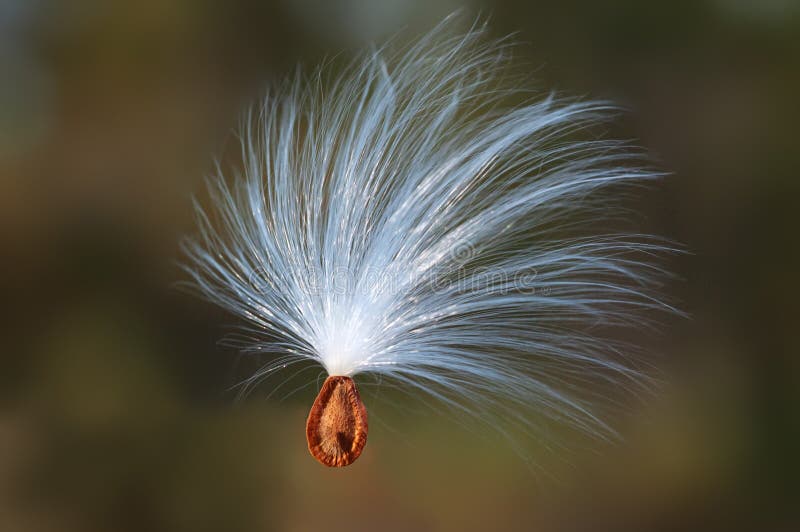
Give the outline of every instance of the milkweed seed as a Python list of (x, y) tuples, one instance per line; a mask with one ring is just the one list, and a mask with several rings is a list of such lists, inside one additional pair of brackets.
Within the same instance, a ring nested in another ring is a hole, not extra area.
[(309, 452), (321, 463), (330, 467), (341, 467), (349, 465), (359, 457), (366, 443), (368, 427), (366, 408), (361, 400), (354, 381), (350, 377), (340, 376), (329, 376), (325, 381), (309, 413), (306, 429)]

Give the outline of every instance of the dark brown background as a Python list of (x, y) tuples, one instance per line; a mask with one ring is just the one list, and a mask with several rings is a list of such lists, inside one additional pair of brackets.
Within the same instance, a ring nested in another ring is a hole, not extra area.
[(373, 2), (369, 0), (276, 2), (1, 0), (0, 5), (0, 230), (3, 350), (0, 377), (0, 529), (5, 531), (354, 530), (795, 530), (800, 524), (797, 482), (800, 407), (798, 317), (798, 127), (800, 115), (800, 6), (793, 0), (675, 0), (655, 3), (638, 0), (468, 3), (466, 22), (479, 13), (490, 18), (493, 36), (517, 32), (519, 60), (534, 66), (542, 87), (615, 100), (630, 109), (613, 132), (646, 146), (673, 175), (641, 197), (642, 228), (684, 242), (692, 254), (676, 258), (671, 267), (685, 279), (666, 288), (693, 317), (666, 321), (661, 336), (641, 339), (668, 378), (663, 394), (622, 423), (626, 443), (558, 456), (544, 452), (539, 459), (546, 474), (529, 472), (507, 445), (479, 440), (426, 410), (400, 416), (372, 391), (370, 443), (361, 459), (348, 470), (325, 470), (307, 455), (302, 428), (314, 392), (309, 389), (280, 401), (262, 387), (242, 403), (228, 389), (242, 374), (235, 353), (215, 344), (235, 319), (174, 289), (178, 238), (193, 228), (189, 196), (199, 191), (215, 157), (227, 156), (242, 108), (259, 97), (267, 83), (336, 53), (346, 54), (400, 31), (406, 39), (426, 31), (460, 3), (447, 0)]

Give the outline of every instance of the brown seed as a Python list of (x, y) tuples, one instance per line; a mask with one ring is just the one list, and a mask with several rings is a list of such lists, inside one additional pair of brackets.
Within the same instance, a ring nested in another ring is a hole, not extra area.
[(306, 430), (309, 452), (322, 464), (332, 467), (341, 467), (349, 465), (359, 457), (366, 443), (368, 427), (366, 408), (361, 400), (354, 381), (350, 377), (340, 376), (329, 376), (325, 381), (309, 413)]

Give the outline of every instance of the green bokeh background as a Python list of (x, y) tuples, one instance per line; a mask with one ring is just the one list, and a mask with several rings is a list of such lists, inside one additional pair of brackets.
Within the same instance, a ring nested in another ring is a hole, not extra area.
[[(461, 2), (446, 0), (223, 2), (179, 0), (106, 1), (0, 0), (0, 256), (3, 344), (0, 378), (0, 531), (502, 530), (582, 531), (721, 530), (789, 531), (800, 528), (800, 399), (798, 166), (800, 110), (800, 2), (792, 0), (538, 1)], [(366, 393), (371, 419), (370, 443), (360, 461), (345, 470), (325, 470), (307, 455), (303, 427), (315, 384), (281, 400), (264, 385), (242, 402), (228, 389), (247, 372), (247, 362), (217, 343), (235, 319), (176, 290), (179, 236), (193, 230), (190, 196), (213, 169), (213, 158), (235, 153), (234, 131), (244, 106), (257, 99), (268, 83), (339, 52), (345, 55), (401, 31), (401, 40), (421, 34), (462, 4), (470, 17), (487, 16), (497, 38), (516, 31), (518, 59), (530, 67), (540, 87), (613, 100), (629, 108), (612, 133), (639, 141), (673, 175), (642, 194), (640, 228), (684, 242), (692, 254), (672, 258), (671, 266), (683, 279), (666, 286), (692, 319), (665, 319), (662, 335), (634, 338), (663, 369), (666, 383), (661, 395), (618, 422), (626, 441), (561, 453), (530, 447), (541, 469), (531, 472), (502, 441), (478, 438), (439, 415), (372, 386)]]

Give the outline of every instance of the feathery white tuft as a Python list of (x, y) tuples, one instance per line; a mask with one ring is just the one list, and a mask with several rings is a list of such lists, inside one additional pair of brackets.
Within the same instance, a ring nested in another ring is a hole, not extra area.
[(274, 355), (252, 381), (300, 360), (315, 360), (331, 375), (377, 374), (430, 395), (466, 413), (482, 416), (492, 412), (525, 429), (531, 428), (532, 412), (595, 434), (608, 435), (612, 431), (595, 412), (590, 381), (612, 382), (633, 389), (648, 382), (604, 332), (613, 327), (642, 324), (642, 311), (670, 308), (652, 294), (663, 273), (655, 258), (668, 248), (648, 236), (607, 232), (611, 222), (625, 217), (618, 200), (623, 192), (657, 175), (637, 165), (638, 154), (622, 143), (589, 136), (592, 128), (614, 111), (609, 104), (547, 97), (510, 108), (503, 103), (526, 94), (504, 83), (505, 44), (487, 44), (482, 27), (456, 37), (440, 38), (443, 26), (399, 56), (372, 51), (338, 77), (319, 70), (307, 80), (299, 75), (268, 95), (262, 108), (248, 118), (242, 139), (243, 171), (228, 185), (221, 174), (209, 181), (213, 204), (208, 212), (197, 206), (199, 237), (185, 241), (188, 273), (204, 296), (246, 319), (262, 337), (257, 349)]

